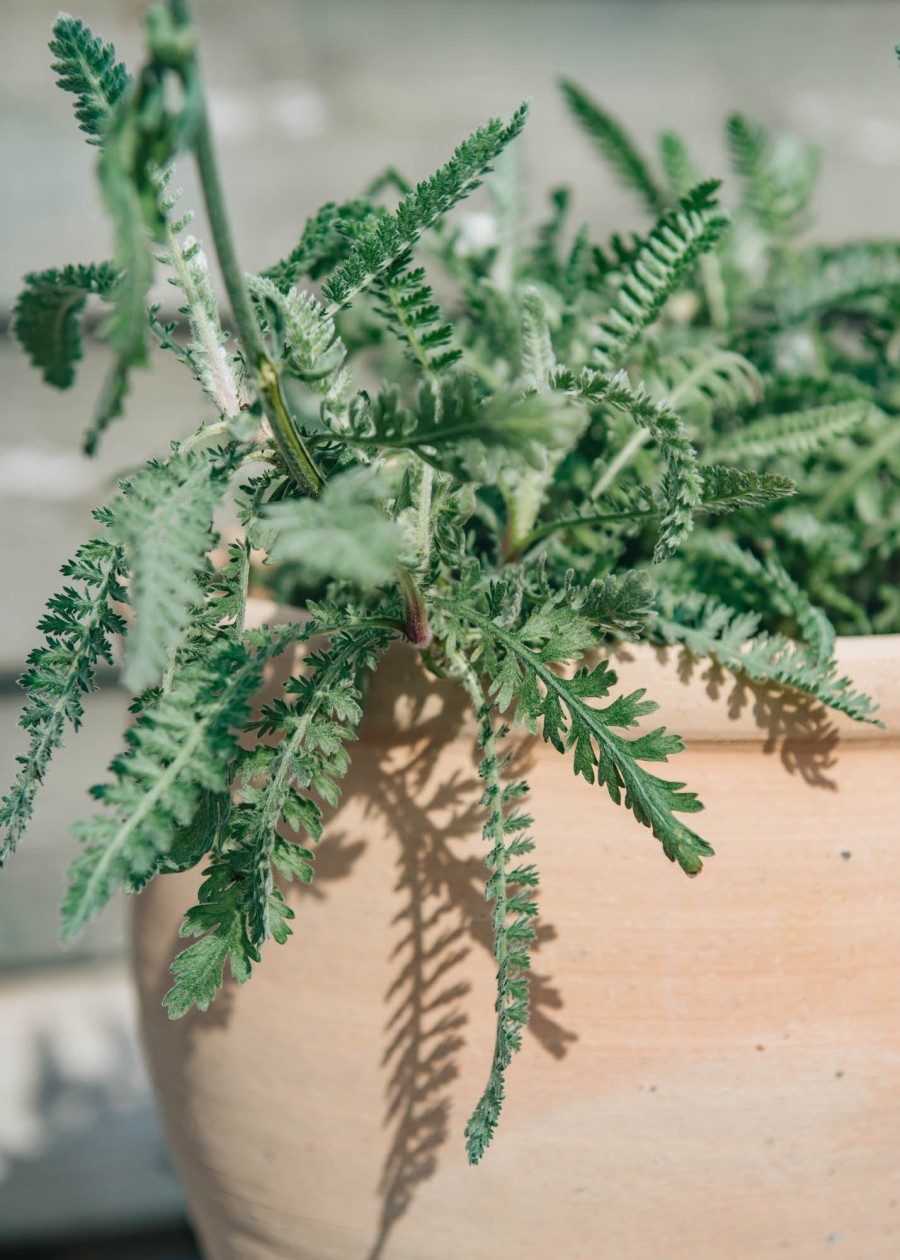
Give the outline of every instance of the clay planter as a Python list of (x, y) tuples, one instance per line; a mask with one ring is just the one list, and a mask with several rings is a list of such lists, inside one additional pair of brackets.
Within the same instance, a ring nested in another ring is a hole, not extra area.
[(718, 852), (691, 881), (665, 859), (656, 840), (600, 791), (574, 778), (569, 762), (535, 740), (520, 746), (518, 759), (532, 786), (543, 929), (535, 964), (532, 1026), (513, 1068), (501, 1130), (479, 1169), (467, 1167), (461, 1128), (485, 1081), (493, 1039), (493, 993), (472, 726), (456, 689), (426, 677), (411, 649), (394, 649), (374, 679), (346, 793), (319, 849), (315, 885), (289, 894), (297, 913), (294, 935), (285, 947), (271, 944), (248, 986), (228, 985), (209, 1012), (170, 1024), (161, 1008), (180, 917), (197, 888), (194, 875), (161, 877), (136, 901), (135, 962), (147, 1049), (173, 1149), (208, 1260), (777, 1260), (820, 1260), (827, 1255), (874, 1260), (900, 1255), (900, 766), (900, 638), (839, 640), (838, 658), (859, 686), (879, 696), (889, 728), (881, 733), (718, 677), (702, 664), (686, 670), (645, 647), (631, 649), (618, 671), (625, 687), (645, 686), (689, 747), (666, 772), (697, 790), (708, 807), (699, 827)]

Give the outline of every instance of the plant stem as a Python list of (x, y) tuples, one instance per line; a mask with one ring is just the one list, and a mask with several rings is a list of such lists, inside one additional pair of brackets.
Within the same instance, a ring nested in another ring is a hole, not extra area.
[(655, 509), (632, 509), (616, 512), (592, 514), (580, 517), (572, 517), (555, 521), (546, 522), (536, 527), (519, 541), (514, 550), (505, 555), (506, 562), (515, 562), (528, 550), (536, 544), (556, 532), (583, 526), (590, 528), (610, 522), (622, 520), (648, 518), (658, 516), (659, 512)]
[(703, 286), (707, 301), (711, 323), (715, 328), (724, 329), (728, 326), (728, 310), (727, 293), (723, 280), (719, 258), (713, 253), (702, 255), (700, 262), (700, 268)]
[(401, 566), (398, 570), (398, 579), (404, 602), (404, 632), (408, 641), (415, 646), (422, 648), (428, 647), (433, 641), (434, 636), (428, 624), (427, 611), (424, 599), (412, 575), (406, 568)]
[(643, 428), (637, 431), (621, 449), (608, 466), (592, 490), (591, 497), (596, 498), (605, 492), (613, 483), (618, 475), (640, 449), (651, 437), (650, 430)]
[[(238, 260), (226, 208), (203, 85), (199, 55), (195, 47), (191, 54), (189, 71), (185, 76), (194, 79), (189, 94), (196, 103), (197, 113), (192, 141), (214, 245), (240, 340), (274, 436), (289, 472), (300, 487), (310, 496), (317, 497), (323, 488), (324, 480), (294, 426), (285, 402), (276, 366), (269, 359)], [(170, 0), (172, 17), (179, 26), (194, 26), (191, 0)]]
[(434, 478), (434, 468), (422, 460), (417, 515), (417, 537), (419, 554), (423, 563), (427, 563), (431, 550), (431, 524), (432, 494)]
[(184, 453), (191, 450), (201, 442), (208, 439), (224, 435), (230, 430), (231, 419), (218, 421), (200, 428), (181, 442), (178, 447), (179, 453)]

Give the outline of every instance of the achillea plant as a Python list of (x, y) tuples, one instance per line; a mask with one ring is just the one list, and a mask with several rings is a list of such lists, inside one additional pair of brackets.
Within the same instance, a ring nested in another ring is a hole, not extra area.
[[(602, 247), (569, 223), (570, 194), (554, 190), (547, 218), (527, 240), (512, 192), (511, 161), (528, 106), (477, 129), (436, 173), (414, 186), (392, 170), (347, 204), (327, 204), (307, 222), (293, 251), (256, 277), (240, 271), (223, 201), (188, 2), (149, 10), (147, 62), (133, 78), (79, 20), (61, 15), (53, 30), (54, 68), (98, 157), (99, 186), (113, 225), (112, 259), (29, 274), (16, 311), (16, 335), (50, 385), (71, 386), (81, 351), (79, 320), (89, 297), (109, 308), (100, 332), (116, 358), (84, 443), (90, 452), (122, 410), (130, 373), (146, 366), (153, 343), (175, 354), (207, 398), (209, 420), (124, 481), (64, 573), (23, 678), (28, 746), (0, 813), (5, 858), (26, 830), (36, 791), (117, 636), (125, 636), (124, 684), (134, 692), (134, 721), (104, 783), (92, 790), (99, 811), (75, 829), (80, 845), (63, 911), (63, 936), (73, 937), (117, 891), (135, 892), (160, 873), (203, 867), (198, 903), (188, 913), (166, 1003), (173, 1018), (212, 1002), (226, 969), (245, 982), (269, 940), (286, 941), (292, 916), (275, 876), (311, 881), (324, 806), (336, 804), (361, 710), (361, 680), (394, 639), (415, 644), (426, 668), (457, 679), (477, 715), (498, 988), (496, 1041), (486, 1088), (465, 1131), (471, 1160), (479, 1161), (499, 1120), (508, 1066), (528, 1017), (528, 970), (538, 876), (522, 784), (505, 778), (506, 722), (537, 733), (653, 834), (666, 857), (694, 876), (712, 850), (692, 825), (701, 805), (692, 791), (656, 772), (683, 745), (650, 718), (657, 706), (641, 691), (622, 695), (601, 645), (626, 637), (678, 645), (755, 679), (795, 689), (865, 722), (875, 709), (834, 666), (834, 632), (900, 629), (897, 589), (900, 506), (889, 485), (900, 469), (897, 368), (900, 351), (900, 244), (867, 241), (831, 248), (803, 243), (816, 156), (737, 115), (726, 126), (738, 201), (730, 214), (677, 135), (662, 136), (657, 170), (580, 87), (563, 85), (577, 122), (640, 201), (647, 227)], [(173, 162), (182, 153), (196, 161), (235, 330), (223, 328), (205, 257), (173, 192)], [(267, 554), (259, 580), (309, 611), (305, 624), (244, 627), (253, 551)], [(251, 704), (268, 661), (302, 639), (312, 644), (305, 671), (251, 721)], [(488, 231), (476, 234), (451, 212), (497, 164)], [(242, 534), (216, 568), (213, 514), (231, 486), (237, 488)], [(178, 288), (182, 320), (166, 322), (147, 296), (159, 265)], [(384, 383), (360, 390), (353, 371), (363, 352)], [(432, 275), (451, 296), (439, 306)]]

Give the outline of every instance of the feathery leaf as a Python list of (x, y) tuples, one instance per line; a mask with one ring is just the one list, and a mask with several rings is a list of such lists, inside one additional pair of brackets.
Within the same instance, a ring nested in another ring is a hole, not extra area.
[[(21, 768), (11, 789), (0, 805), (0, 828), (6, 833), (0, 845), (0, 866), (22, 836), (31, 817), (36, 792), (44, 778), (53, 752), (61, 746), (67, 722), (77, 731), (83, 716), (82, 696), (94, 689), (97, 665), (102, 661), (112, 665), (111, 638), (125, 633), (124, 621), (110, 604), (126, 597), (122, 586), (123, 560), (120, 547), (101, 536), (86, 543), (62, 569), (62, 575), (77, 585), (68, 585), (50, 600), (38, 627), (47, 642), (31, 651), (20, 683), (29, 698), (19, 723), (29, 736), (29, 751), (17, 758)], [(97, 519), (105, 520), (105, 513), (96, 513)]]
[(854, 690), (850, 679), (839, 675), (836, 663), (832, 660), (822, 661), (810, 647), (794, 642), (782, 635), (759, 632), (759, 617), (754, 613), (736, 611), (715, 598), (696, 593), (673, 597), (651, 623), (652, 636), (663, 643), (684, 645), (696, 657), (710, 657), (729, 670), (760, 683), (772, 683), (798, 691), (856, 720), (879, 724), (875, 716), (876, 707), (868, 696)]
[(435, 224), (442, 216), (477, 187), (497, 156), (522, 131), (529, 108), (524, 103), (507, 123), (495, 119), (479, 129), (458, 147), (450, 161), (434, 175), (422, 182), (402, 200), (394, 212), (376, 217), (368, 230), (361, 233), (345, 261), (338, 266), (323, 286), (324, 297), (336, 308), (347, 306), (355, 296), (406, 255), (424, 231)]
[(51, 68), (56, 74), (59, 87), (75, 96), (75, 112), (82, 131), (86, 133), (90, 144), (102, 144), (112, 110), (129, 85), (129, 76), (124, 65), (116, 61), (115, 47), (98, 37), (79, 19), (60, 13), (53, 25), (49, 49), (56, 59)]
[(574, 117), (618, 176), (622, 184), (637, 194), (648, 212), (656, 216), (664, 209), (666, 202), (665, 194), (651, 173), (647, 164), (620, 123), (588, 97), (584, 91), (571, 81), (563, 80), (560, 87)]
[(696, 453), (679, 416), (663, 402), (653, 402), (643, 385), (633, 386), (625, 372), (621, 370), (612, 377), (585, 368), (578, 376), (567, 369), (559, 369), (550, 377), (553, 388), (581, 397), (594, 404), (604, 403), (623, 411), (640, 428), (645, 429), (660, 451), (666, 463), (666, 475), (659, 485), (665, 501), (653, 560), (658, 562), (674, 552), (692, 530), (694, 512), (701, 501), (703, 484)]
[(454, 338), (453, 329), (446, 321), (429, 284), (423, 267), (413, 268), (399, 261), (383, 272), (376, 284), (375, 291), (377, 308), (389, 325), (406, 346), (410, 357), (430, 374), (440, 373), (460, 360), (463, 352), (452, 343)]
[(613, 306), (601, 320), (595, 348), (595, 360), (602, 369), (609, 370), (619, 367), (643, 331), (658, 318), (668, 300), (677, 289), (694, 260), (715, 245), (731, 220), (714, 199), (719, 182), (712, 179), (697, 186), (661, 217), (646, 238), (637, 240), (635, 250), (617, 287)]
[(69, 388), (75, 380), (75, 365), (83, 356), (79, 319), (89, 295), (109, 297), (119, 276), (116, 267), (110, 261), (97, 264), (75, 265), (27, 274), (14, 310), (14, 332), (35, 367), (41, 370), (45, 381), (61, 389)]
[[(93, 793), (109, 810), (75, 826), (74, 833), (86, 848), (71, 867), (67, 894), (63, 907), (63, 938), (74, 938), (100, 910), (117, 888), (143, 885), (165, 856), (177, 830), (191, 822), (203, 792), (224, 793), (230, 782), (232, 761), (237, 752), (236, 732), (248, 722), (250, 700), (260, 683), (266, 652), (252, 654), (225, 634), (202, 655), (183, 663), (173, 678), (171, 686), (141, 712), (128, 734), (128, 750), (111, 761), (114, 782), (93, 789)], [(279, 645), (273, 638), (272, 651)]]
[(377, 475), (371, 469), (358, 468), (331, 476), (320, 499), (291, 499), (271, 504), (265, 509), (263, 520), (276, 532), (270, 549), (274, 561), (292, 561), (309, 580), (346, 580), (369, 590), (391, 580), (395, 573), (403, 538), (400, 525), (386, 515), (382, 507), (383, 491)]
[(683, 791), (684, 784), (658, 778), (642, 767), (641, 761), (665, 761), (684, 747), (680, 739), (659, 728), (629, 740), (616, 731), (637, 726), (641, 718), (655, 711), (658, 705), (643, 699), (644, 689), (619, 697), (601, 709), (587, 701), (605, 698), (618, 680), (606, 661), (578, 671), (572, 679), (561, 678), (549, 665), (559, 659), (558, 627), (546, 626), (546, 619), (532, 617), (517, 635), (469, 606), (440, 602), (445, 611), (482, 631), (481, 667), (493, 680), (491, 694), (500, 712), (516, 702), (515, 720), (536, 734), (539, 726), (543, 738), (561, 752), (573, 751), (575, 773), (605, 786), (615, 804), (623, 803), (659, 840), (667, 857), (691, 875), (700, 871), (703, 857), (713, 853), (709, 845), (674, 816), (676, 812), (695, 812), (702, 808), (694, 793)]
[(131, 579), (129, 598), (135, 613), (135, 622), (129, 638), (124, 681), (136, 693), (157, 680), (165, 667), (170, 652), (180, 645), (190, 623), (192, 608), (203, 600), (199, 579), (207, 564), (206, 556), (216, 540), (212, 527), (213, 511), (224, 496), (229, 476), (238, 461), (235, 447), (224, 450), (193, 451), (184, 456), (174, 455), (165, 463), (152, 462), (122, 486), (123, 496), (113, 506), (110, 524), (112, 535), (123, 546)]
[(532, 853), (534, 845), (528, 831), (534, 821), (517, 806), (528, 789), (524, 781), (503, 782), (502, 773), (505, 765), (498, 748), (498, 734), (493, 727), (490, 704), (485, 701), (478, 678), (465, 660), (460, 664), (479, 724), (479, 745), (482, 755), (478, 774), (486, 785), (482, 800), (489, 813), (482, 834), (491, 847), (485, 861), (490, 873), (485, 892), (486, 899), (493, 902), (492, 925), (497, 972), (496, 1029), (488, 1082), (465, 1128), (468, 1159), (473, 1166), (481, 1160), (498, 1125), (505, 1094), (505, 1074), (514, 1053), (521, 1048), (522, 1031), (529, 1017), (527, 972), (530, 966), (529, 945), (534, 940), (537, 906), (531, 891), (538, 883), (538, 872), (533, 862), (513, 862)]
[(848, 433), (862, 424), (871, 413), (871, 404), (864, 400), (827, 405), (803, 411), (763, 417), (719, 436), (703, 453), (712, 462), (753, 459), (762, 460), (785, 455), (805, 455), (821, 449), (838, 437)]

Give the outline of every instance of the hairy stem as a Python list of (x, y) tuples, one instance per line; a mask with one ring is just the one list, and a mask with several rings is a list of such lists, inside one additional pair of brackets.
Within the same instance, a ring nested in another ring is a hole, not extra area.
[(398, 580), (404, 603), (404, 632), (409, 642), (418, 647), (425, 648), (431, 644), (434, 636), (429, 626), (425, 602), (412, 574), (401, 565), (398, 569)]
[[(251, 370), (276, 442), (291, 476), (309, 496), (318, 497), (325, 482), (294, 426), (285, 402), (278, 372), (268, 356), (238, 260), (227, 212), (203, 86), (199, 56), (195, 47), (192, 52), (190, 73), (193, 80), (193, 97), (197, 103), (197, 116), (192, 141), (214, 245), (246, 362)], [(180, 26), (194, 25), (191, 0), (170, 0), (173, 18)]]

